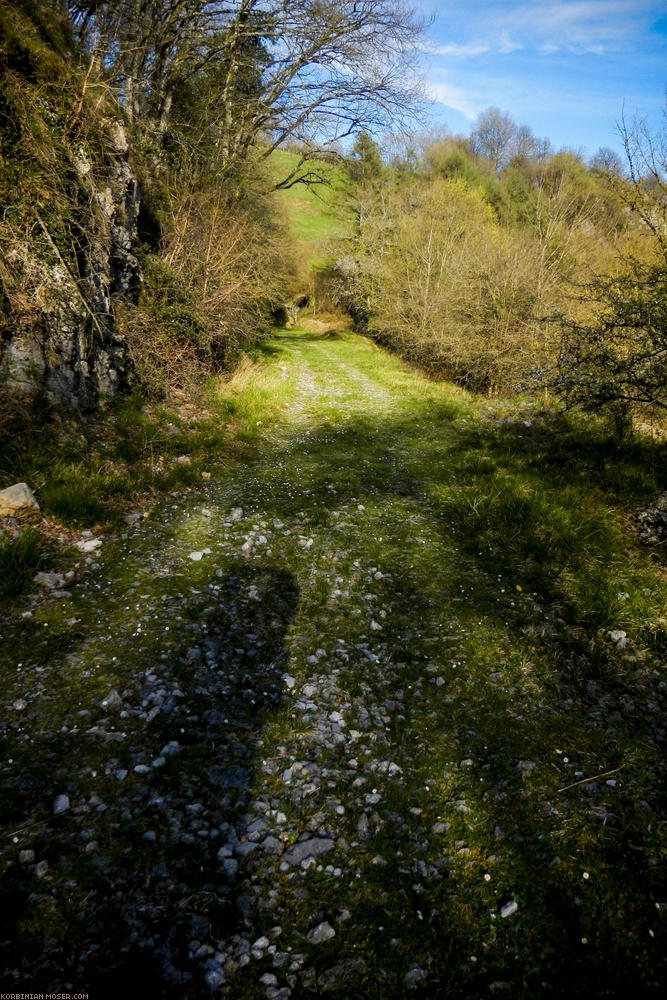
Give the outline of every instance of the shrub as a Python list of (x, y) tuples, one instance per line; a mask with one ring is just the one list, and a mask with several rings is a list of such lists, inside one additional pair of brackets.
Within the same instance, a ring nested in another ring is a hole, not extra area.
[(376, 339), (428, 371), (453, 378), (468, 389), (491, 392), (513, 387), (526, 369), (547, 353), (550, 333), (537, 320), (543, 298), (552, 291), (552, 285), (540, 271), (542, 263), (539, 242), (529, 233), (502, 227), (481, 186), (471, 187), (463, 180), (434, 176), (382, 195), (382, 213), (367, 213), (357, 248), (364, 252), (339, 256), (340, 297), (357, 321), (365, 321), (366, 328)]
[(585, 299), (596, 304), (596, 314), (590, 322), (582, 322), (570, 317), (560, 316), (562, 339), (553, 386), (569, 406), (578, 405), (585, 409), (605, 412), (612, 417), (619, 430), (630, 422), (632, 414), (638, 407), (647, 406), (667, 410), (667, 262), (648, 264), (633, 260), (626, 273), (616, 277), (597, 276), (584, 290)]
[(631, 128), (623, 124), (622, 131), (629, 169), (629, 181), (612, 178), (610, 183), (626, 207), (629, 220), (634, 226), (634, 245), (631, 252), (619, 258), (619, 274), (596, 273), (580, 294), (580, 314), (558, 316), (562, 338), (553, 385), (568, 405), (601, 412), (611, 417), (616, 429), (621, 432), (631, 425), (633, 414), (644, 407), (663, 411), (667, 410), (667, 176), (667, 130), (656, 136), (651, 135), (643, 122), (635, 122)]

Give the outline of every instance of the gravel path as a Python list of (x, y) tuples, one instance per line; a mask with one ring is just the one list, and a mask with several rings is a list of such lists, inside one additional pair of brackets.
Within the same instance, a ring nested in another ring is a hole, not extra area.
[[(520, 586), (478, 572), (441, 523), (435, 488), (411, 454), (422, 440), (427, 463), (443, 463), (451, 437), (434, 444), (433, 410), (420, 419), (405, 413), (437, 392), (394, 365), (371, 375), (376, 353), (367, 347), (344, 353), (336, 340), (285, 337), (277, 367), (285, 380), (284, 421), (269, 427), (260, 458), (196, 492), (169, 496), (130, 522), (122, 535), (90, 547), (79, 580), (32, 607), (4, 638), (4, 840), (3, 986), (18, 990), (90, 990), (93, 997), (147, 989), (152, 996), (244, 998), (437, 996), (534, 995), (494, 969), (493, 949), (531, 941), (530, 925), (517, 923), (530, 903), (527, 871), (560, 863), (558, 842), (537, 848), (554, 812), (568, 807), (557, 792), (591, 763), (559, 746), (560, 709), (546, 702), (530, 672), (505, 653)], [(585, 810), (599, 836), (619, 774), (587, 786)], [(485, 695), (474, 694), (466, 661), (489, 629), (494, 629), (495, 657), (480, 659)], [(511, 832), (502, 828), (510, 805), (523, 809), (533, 797), (538, 818)], [(479, 591), (497, 587), (498, 614), (482, 614)], [(584, 859), (575, 858), (572, 897), (585, 890)], [(648, 671), (640, 704), (657, 706), (658, 693)], [(662, 730), (648, 728), (642, 736), (656, 746)], [(536, 630), (542, 620), (532, 604), (527, 612)]]

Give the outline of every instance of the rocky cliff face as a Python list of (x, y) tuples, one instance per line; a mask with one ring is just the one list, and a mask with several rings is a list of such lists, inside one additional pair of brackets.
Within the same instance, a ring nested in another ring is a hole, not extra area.
[(70, 20), (53, 5), (34, 0), (0, 0), (0, 257), (0, 388), (45, 395), (55, 404), (88, 409), (102, 394), (113, 395), (126, 383), (131, 366), (127, 345), (114, 328), (112, 294), (134, 295), (140, 281), (135, 251), (140, 196), (127, 132), (106, 89), (92, 78), (86, 57), (73, 42)]
[(42, 392), (53, 402), (70, 407), (90, 408), (101, 395), (114, 395), (126, 382), (130, 367), (127, 345), (115, 331), (110, 297), (114, 291), (132, 295), (139, 285), (139, 267), (134, 253), (140, 197), (138, 185), (129, 160), (130, 149), (125, 131), (120, 122), (108, 122), (107, 145), (104, 168), (94, 170), (83, 154), (72, 158), (80, 210), (73, 215), (69, 228), (71, 246), (65, 250), (36, 208), (24, 240), (17, 240), (7, 249), (4, 264), (5, 305), (0, 356), (0, 383), (28, 393)]

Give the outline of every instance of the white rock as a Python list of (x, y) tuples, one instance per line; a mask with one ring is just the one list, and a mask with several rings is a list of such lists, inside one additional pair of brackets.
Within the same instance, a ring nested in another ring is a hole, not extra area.
[(212, 551), (210, 547), (205, 547), (200, 551), (196, 551), (189, 554), (189, 558), (193, 561), (201, 561), (203, 556), (211, 554)]
[(76, 543), (76, 547), (83, 553), (89, 553), (97, 551), (102, 545), (102, 541), (100, 539), (92, 538), (82, 540)]
[(101, 703), (101, 707), (105, 710), (110, 710), (119, 708), (122, 703), (122, 698), (116, 689), (112, 689), (107, 695)]
[(61, 794), (56, 797), (53, 807), (53, 815), (59, 815), (69, 810), (70, 806), (70, 802), (69, 797), (65, 794)]
[(22, 509), (39, 509), (39, 505), (33, 492), (25, 483), (18, 483), (0, 491), (0, 516), (9, 516)]
[(507, 903), (501, 908), (500, 913), (501, 918), (507, 918), (514, 915), (518, 910), (518, 905), (515, 900), (511, 900), (511, 901)]
[(205, 980), (210, 990), (212, 991), (217, 989), (223, 985), (225, 980), (223, 970), (218, 965), (206, 971)]
[(240, 520), (243, 516), (243, 509), (240, 507), (236, 507), (232, 509), (230, 516), (230, 520), (234, 522)]
[(407, 989), (411, 990), (416, 988), (418, 984), (426, 978), (426, 972), (420, 968), (413, 968), (405, 974), (405, 984)]
[(336, 931), (334, 929), (327, 921), (321, 923), (307, 934), (307, 940), (312, 944), (318, 944), (323, 943), (331, 939), (336, 935)]
[(50, 590), (59, 589), (63, 587), (65, 583), (65, 575), (63, 574), (52, 572), (38, 572), (33, 579), (35, 583), (44, 588)]

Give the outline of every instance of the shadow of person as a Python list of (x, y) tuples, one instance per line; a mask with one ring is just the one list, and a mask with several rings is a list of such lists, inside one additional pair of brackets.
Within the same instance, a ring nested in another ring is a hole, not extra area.
[(182, 692), (177, 717), (167, 714), (158, 720), (160, 740), (177, 742), (179, 751), (146, 780), (141, 823), (154, 831), (156, 841), (132, 855), (135, 870), (134, 888), (124, 896), (121, 913), (115, 901), (105, 918), (117, 947), (124, 928), (131, 928), (134, 944), (97, 958), (92, 976), (84, 977), (95, 996), (114, 996), (121, 987), (149, 985), (153, 996), (185, 996), (194, 986), (191, 975), (193, 940), (203, 947), (239, 931), (250, 906), (246, 868), (247, 858), (258, 845), (252, 830), (262, 826), (262, 804), (251, 804), (257, 753), (266, 717), (280, 706), (285, 686), (284, 677), (288, 655), (284, 639), (297, 610), (299, 591), (293, 575), (279, 566), (242, 564), (231, 568), (209, 589), (216, 594), (216, 606), (190, 610), (190, 621), (181, 625), (183, 633), (173, 668)]

